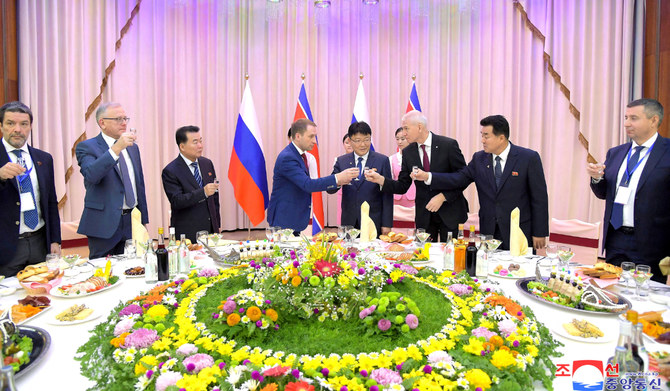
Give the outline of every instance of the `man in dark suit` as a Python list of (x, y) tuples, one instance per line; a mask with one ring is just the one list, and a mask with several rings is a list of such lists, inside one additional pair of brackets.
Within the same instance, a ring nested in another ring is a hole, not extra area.
[(0, 275), (13, 276), (28, 265), (43, 262), (48, 252), (60, 254), (61, 230), (54, 180), (53, 158), (50, 154), (27, 145), (27, 141), (32, 129), (33, 116), (31, 110), (20, 101), (7, 103), (0, 108), (0, 129), (2, 133), (2, 141), (0, 145), (0, 209), (2, 213), (0, 219), (0, 253), (2, 257), (0, 264)]
[(297, 234), (306, 228), (309, 222), (311, 203), (311, 193), (325, 190), (349, 183), (353, 178), (358, 177), (358, 170), (354, 167), (337, 174), (326, 177), (315, 179), (310, 178), (307, 160), (305, 152), (311, 150), (316, 143), (316, 123), (306, 119), (300, 119), (292, 124), (291, 129), (292, 142), (280, 152), (275, 163), (273, 178), (273, 187), (268, 208), (267, 220), (270, 225), (285, 228), (291, 228)]
[(203, 148), (203, 140), (198, 126), (183, 126), (176, 131), (176, 140), (179, 150), (179, 156), (167, 165), (162, 172), (162, 179), (164, 190), (171, 205), (171, 226), (175, 227), (177, 238), (182, 234), (195, 243), (197, 232), (202, 230), (219, 233), (220, 224), (219, 203), (218, 189), (219, 184), (215, 183), (216, 175), (212, 161), (202, 156)]
[[(431, 188), (437, 190), (464, 189), (474, 181), (476, 185), (480, 205), (479, 216), (481, 234), (491, 235), (502, 241), (501, 249), (509, 250), (511, 211), (518, 206), (520, 210), (520, 227), (532, 247), (536, 249), (545, 248), (546, 238), (549, 234), (547, 189), (540, 156), (537, 152), (514, 145), (509, 141), (509, 124), (502, 115), (493, 115), (480, 120), (483, 151), (475, 152), (468, 166), (455, 173), (433, 173)], [(428, 179), (428, 174), (420, 170), (413, 178), (420, 180)]]
[[(407, 134), (407, 139), (410, 143), (403, 151), (402, 167), (397, 181), (390, 178), (386, 178), (374, 172), (368, 172), (366, 179), (381, 185), (383, 191), (398, 194), (404, 194), (409, 188), (412, 182), (410, 175), (414, 167), (421, 168), (427, 172), (456, 172), (465, 166), (465, 161), (456, 140), (435, 134), (428, 130), (426, 117), (419, 111), (414, 110), (405, 114), (402, 119), (402, 127)], [(458, 225), (467, 221), (468, 204), (462, 193), (461, 189), (440, 192), (430, 188), (431, 182), (430, 178), (426, 181), (415, 181), (416, 187), (416, 201), (415, 222), (417, 228), (424, 228), (430, 235), (432, 241), (446, 241), (448, 231), (456, 236)]]
[[(387, 156), (370, 150), (372, 130), (366, 122), (357, 122), (350, 125), (348, 132), (349, 141), (353, 148), (353, 152), (338, 157), (333, 168), (332, 174), (336, 174), (348, 168), (355, 167), (359, 172), (359, 176), (353, 180), (351, 186), (343, 186), (341, 206), (342, 211), (341, 220), (341, 225), (350, 225), (360, 229), (361, 221), (361, 204), (367, 200), (370, 207), (369, 216), (375, 225), (377, 233), (384, 234), (390, 232), (393, 222), (393, 194), (382, 192), (377, 184), (365, 180), (364, 173), (364, 168), (375, 169), (383, 176), (388, 177), (392, 176), (389, 160)], [(326, 190), (331, 194), (336, 193), (339, 189), (335, 188)]]
[(143, 225), (148, 223), (148, 215), (143, 174), (139, 149), (135, 143), (136, 135), (132, 132), (128, 132), (126, 127), (130, 119), (121, 105), (117, 103), (103, 103), (96, 112), (96, 120), (102, 131), (97, 137), (77, 143), (76, 155), (84, 181), (86, 191), (82, 215), (77, 232), (88, 237), (90, 259), (123, 253), (125, 241), (132, 238), (131, 213), (136, 206), (141, 213)]
[(603, 244), (607, 262), (618, 265), (625, 261), (649, 265), (656, 281), (665, 282), (659, 267), (659, 261), (670, 254), (670, 203), (667, 198), (670, 193), (670, 140), (659, 135), (658, 130), (663, 118), (663, 107), (658, 101), (651, 99), (639, 99), (629, 103), (625, 111), (624, 126), (627, 135), (632, 141), (608, 150), (604, 165), (588, 163), (587, 170), (591, 178), (591, 188), (596, 197), (606, 200), (603, 229)]

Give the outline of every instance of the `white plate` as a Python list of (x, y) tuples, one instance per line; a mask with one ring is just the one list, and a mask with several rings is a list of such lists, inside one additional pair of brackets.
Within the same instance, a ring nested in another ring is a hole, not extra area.
[(605, 327), (601, 324), (595, 322), (589, 321), (601, 330), (604, 334), (604, 336), (599, 338), (583, 338), (578, 336), (574, 336), (568, 333), (562, 326), (563, 322), (561, 322), (555, 326), (551, 327), (551, 331), (556, 334), (564, 338), (584, 343), (607, 343), (612, 341), (616, 339), (618, 333), (611, 332)]
[[(123, 282), (124, 278), (123, 276), (119, 276), (119, 280), (115, 284), (108, 286), (96, 291), (77, 294), (64, 294), (59, 291), (57, 287), (64, 285), (72, 285), (72, 283), (61, 284), (51, 289), (49, 294), (55, 297), (66, 298), (75, 298), (88, 296), (96, 294), (113, 288), (119, 285)], [(85, 280), (81, 280), (80, 283)]]
[(67, 321), (61, 321), (55, 318), (56, 316), (70, 307), (65, 308), (60, 310), (56, 315), (48, 317), (46, 322), (52, 325), (63, 326), (74, 325), (84, 323), (99, 318), (102, 314), (102, 312), (94, 309), (92, 314), (86, 318), (81, 320)]
[[(51, 304), (50, 306), (46, 307), (39, 312), (32, 316), (20, 322), (16, 323), (16, 325), (21, 325), (39, 316), (43, 313), (51, 309), (52, 308)], [(10, 305), (10, 307), (8, 309), (12, 307)], [(1, 312), (4, 313), (4, 311)]]
[(15, 291), (16, 293), (17, 288), (13, 287), (7, 287), (9, 288), (4, 288), (0, 289), (0, 296), (7, 296), (12, 295)]
[(124, 273), (123, 272), (123, 276), (126, 278), (144, 278), (145, 276), (145, 274), (137, 275), (128, 275)]
[(662, 305), (666, 305), (670, 304), (670, 297), (668, 296), (656, 294), (651, 293), (649, 297), (652, 302)]

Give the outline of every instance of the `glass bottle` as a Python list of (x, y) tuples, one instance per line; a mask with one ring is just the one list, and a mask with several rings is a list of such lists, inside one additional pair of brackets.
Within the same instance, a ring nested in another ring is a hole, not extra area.
[(151, 284), (155, 284), (158, 280), (157, 269), (158, 271), (157, 259), (155, 251), (150, 239), (147, 243), (147, 250), (145, 254), (145, 282)]
[(169, 261), (168, 252), (165, 246), (165, 243), (163, 235), (164, 231), (162, 227), (158, 228), (159, 240), (158, 245), (158, 249), (156, 250), (156, 254), (158, 266), (158, 281), (167, 281), (169, 278)]
[(10, 365), (5, 365), (0, 370), (0, 391), (16, 391), (16, 387), (14, 381), (14, 368)]
[(475, 243), (475, 226), (471, 224), (470, 229), (469, 237), (465, 255), (466, 261), (466, 270), (468, 274), (472, 277), (476, 275), (477, 250)]
[(169, 227), (169, 241), (167, 247), (168, 251), (169, 267), (169, 273), (170, 277), (174, 277), (176, 275), (178, 266), (178, 247), (176, 241), (175, 227)]
[(448, 236), (447, 241), (444, 252), (444, 264), (443, 266), (444, 270), (449, 270), (454, 271), (454, 249), (455, 251), (453, 240), (453, 236), (452, 232), (448, 232)]
[(190, 252), (187, 245), (186, 246), (186, 241), (185, 234), (181, 234), (180, 245), (178, 251), (178, 273), (188, 274), (190, 267)]
[(458, 273), (465, 269), (465, 251), (467, 244), (465, 240), (464, 233), (464, 224), (459, 224), (459, 229), (458, 233), (457, 240), (455, 247), (454, 257), (455, 261), (454, 271)]

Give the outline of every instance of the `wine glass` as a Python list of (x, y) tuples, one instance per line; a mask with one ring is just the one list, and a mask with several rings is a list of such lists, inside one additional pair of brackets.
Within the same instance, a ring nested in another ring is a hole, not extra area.
[(560, 246), (559, 245), (557, 254), (559, 259), (559, 269), (567, 271), (569, 270), (569, 264), (570, 260), (574, 257), (574, 253), (572, 252), (570, 247), (566, 246)]
[(216, 233), (213, 234), (209, 236), (209, 237), (213, 243), (213, 246), (216, 247), (221, 238), (220, 234)]
[(274, 236), (274, 227), (266, 227), (265, 229), (265, 233), (268, 241), (272, 241)]
[(65, 276), (70, 277), (75, 276), (79, 274), (79, 270), (75, 267), (75, 263), (80, 259), (80, 256), (76, 254), (71, 254), (69, 255), (65, 255), (64, 254), (63, 259), (69, 266), (68, 270), (65, 271)]
[(629, 282), (632, 274), (635, 269), (635, 263), (626, 261), (627, 262), (622, 262), (621, 265), (622, 270), (621, 277), (624, 281), (624, 283), (625, 289), (621, 291), (624, 294), (630, 294), (634, 293), (629, 289)]
[(360, 233), (360, 230), (356, 228), (352, 227), (349, 231), (350, 244), (352, 245), (354, 244), (354, 240), (357, 238)]
[(501, 244), (501, 240), (496, 239), (491, 235), (487, 235), (487, 246), (489, 251), (491, 252), (495, 252)]
[(417, 230), (416, 234), (415, 234), (421, 248), (423, 248), (426, 241), (430, 238), (430, 234), (426, 232), (425, 233), (425, 229), (417, 229)]
[(417, 244), (419, 244), (420, 240), (419, 239), (420, 234), (422, 234), (426, 232), (425, 229), (421, 228), (416, 228), (414, 231), (414, 242)]
[(136, 248), (134, 239), (128, 239), (125, 241), (124, 250), (124, 256), (126, 260), (130, 260), (136, 258)]
[(343, 240), (344, 239), (346, 235), (346, 231), (344, 226), (340, 225), (339, 227), (338, 225), (337, 235), (339, 240)]
[(345, 242), (349, 243), (351, 242), (350, 233), (350, 232), (353, 228), (353, 226), (349, 225), (343, 225), (342, 228), (344, 232), (344, 236), (343, 237), (345, 241)]
[(293, 229), (289, 228), (285, 228), (281, 230), (282, 241), (287, 242), (292, 235), (293, 233)]
[(553, 265), (555, 260), (556, 260), (558, 253), (558, 246), (555, 244), (548, 243), (546, 247), (546, 254), (547, 256), (550, 260), (550, 266)]
[(196, 234), (196, 241), (204, 245), (207, 245), (208, 243), (208, 238), (209, 232), (205, 230), (201, 230), (203, 231), (198, 231)]
[(635, 268), (635, 270), (632, 275), (636, 285), (635, 299), (640, 301), (644, 301), (647, 299), (640, 295), (640, 288), (646, 281), (650, 279), (652, 275), (651, 271), (651, 267), (648, 265), (644, 265), (638, 264)]

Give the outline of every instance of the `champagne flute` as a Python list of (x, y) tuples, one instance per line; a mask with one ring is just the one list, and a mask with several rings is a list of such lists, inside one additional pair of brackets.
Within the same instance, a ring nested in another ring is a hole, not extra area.
[(635, 282), (636, 286), (635, 299), (641, 301), (646, 301), (646, 299), (640, 295), (640, 288), (646, 281), (650, 279), (652, 275), (650, 266), (638, 264), (635, 268), (635, 270), (633, 273), (633, 278)]
[(621, 290), (623, 294), (632, 294), (633, 292), (629, 289), (630, 285), (629, 283), (632, 273), (635, 269), (636, 266), (635, 263), (626, 261), (627, 262), (622, 262), (621, 265), (622, 271), (621, 276), (624, 281), (625, 290)]

